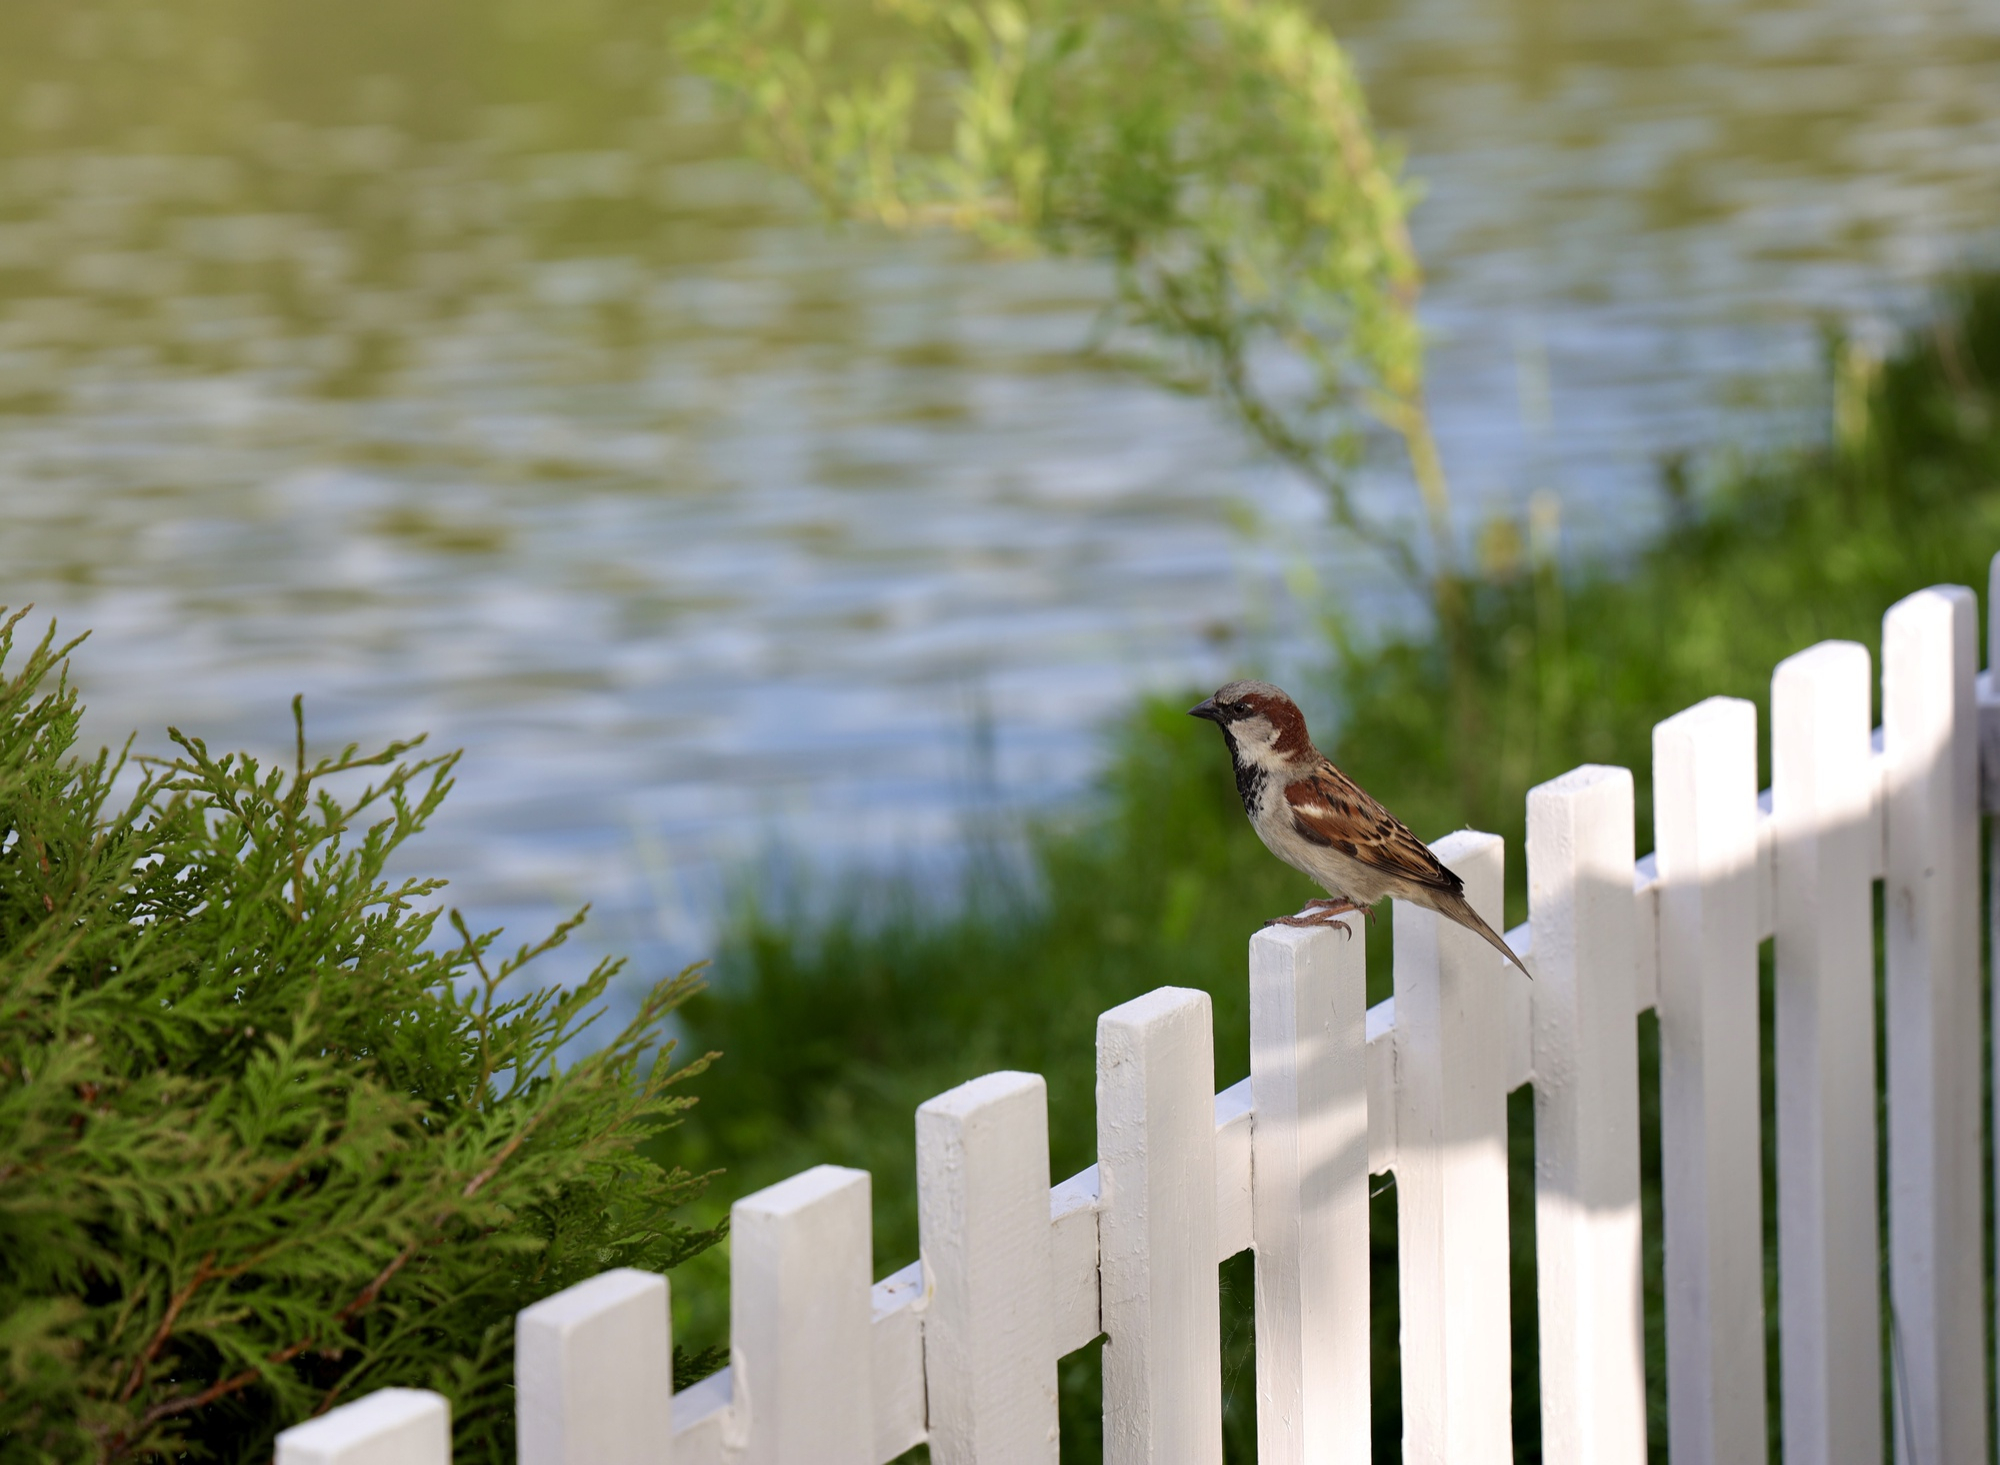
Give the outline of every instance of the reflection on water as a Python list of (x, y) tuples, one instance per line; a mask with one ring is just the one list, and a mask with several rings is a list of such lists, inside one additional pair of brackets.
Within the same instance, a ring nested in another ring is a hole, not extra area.
[[(1088, 776), (1094, 727), (1138, 686), (1210, 681), (1246, 656), (1299, 646), (1277, 582), (1308, 564), (1369, 615), (1395, 612), (1378, 572), (1315, 529), (1311, 497), (1258, 463), (1201, 408), (1092, 369), (1077, 357), (1102, 282), (1087, 268), (977, 262), (963, 246), (827, 230), (795, 196), (740, 159), (699, 88), (670, 76), (659, 10), (632, 0), (437, 0), (420, 8), (372, 0), (12, 0), (0, 20), (0, 593), (97, 629), (81, 668), (99, 738), (180, 723), (221, 742), (283, 747), (287, 697), (301, 689), (320, 738), (373, 740), (419, 728), (472, 753), (430, 853), (479, 915), (525, 922), (595, 899), (594, 943), (657, 963), (700, 950), (725, 867), (777, 839), (837, 860), (947, 850), (971, 802), (1046, 802)], [(1468, 517), (1557, 491), (1572, 547), (1627, 544), (1654, 523), (1654, 461), (1666, 449), (1812, 430), (1817, 317), (1886, 319), (2000, 219), (2000, 10), (1981, 0), (1929, 4), (1372, 0), (1334, 15), (1430, 192), (1421, 214), (1445, 444)]]

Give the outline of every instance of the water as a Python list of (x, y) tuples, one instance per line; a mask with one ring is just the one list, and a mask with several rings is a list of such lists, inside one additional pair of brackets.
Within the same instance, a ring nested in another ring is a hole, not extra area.
[[(78, 665), (96, 737), (163, 749), (169, 722), (223, 745), (287, 748), (289, 696), (303, 691), (315, 742), (378, 741), (419, 730), (468, 751), (458, 791), (421, 855), (476, 918), (527, 928), (593, 900), (590, 951), (631, 951), (648, 972), (704, 952), (729, 883), (780, 847), (819, 863), (949, 867), (969, 810), (1057, 805), (1088, 782), (1101, 725), (1141, 688), (1211, 684), (1252, 657), (1284, 666), (1309, 650), (1296, 590), (1316, 584), (1375, 620), (1405, 611), (1379, 569), (1324, 533), (1311, 494), (1262, 463), (1207, 409), (1085, 365), (1078, 354), (1106, 282), (1091, 267), (985, 261), (963, 243), (828, 229), (797, 195), (743, 159), (700, 88), (672, 75), (658, 10), (639, 4), (234, 0), (14, 0), (0, 22), (0, 595), (96, 630)], [(1819, 431), (1818, 329), (1829, 318), (1877, 331), (1913, 309), (1927, 280), (1985, 248), (2000, 214), (2000, 7), (1978, 0), (1923, 5), (1406, 0), (1332, 12), (1430, 196), (1418, 214), (1442, 437), (1467, 525), (1545, 490), (1559, 496), (1569, 553), (1616, 552), (1655, 527), (1661, 454)], [(1366, 487), (1378, 504), (1406, 493), (1386, 467)]]

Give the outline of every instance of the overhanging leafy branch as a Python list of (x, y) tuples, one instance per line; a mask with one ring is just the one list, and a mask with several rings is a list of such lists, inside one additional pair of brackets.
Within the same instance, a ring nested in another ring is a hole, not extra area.
[[(1214, 398), (1258, 442), (1320, 489), (1336, 526), (1379, 552), (1402, 581), (1448, 614), (1456, 572), (1449, 487), (1429, 424), (1417, 306), (1423, 281), (1405, 223), (1411, 197), (1395, 154), (1376, 139), (1359, 82), (1338, 42), (1301, 6), (1277, 0), (885, 0), (871, 9), (833, 10), (812, 0), (719, 0), (683, 38), (685, 54), (744, 103), (757, 144), (838, 213), (900, 229), (943, 224), (1002, 248), (1102, 259), (1115, 267), (1114, 325), (1124, 359), (1159, 380)], [(1416, 520), (1364, 507), (1353, 490), (1362, 434), (1372, 422), (1402, 441), (1418, 497)]]

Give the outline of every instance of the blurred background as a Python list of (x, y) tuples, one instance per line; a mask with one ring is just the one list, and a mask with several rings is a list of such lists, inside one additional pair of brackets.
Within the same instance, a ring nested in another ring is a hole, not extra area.
[[(420, 862), (479, 923), (536, 929), (588, 899), (593, 921), (551, 974), (618, 950), (649, 972), (708, 953), (732, 889), (782, 861), (813, 869), (898, 871), (949, 892), (980, 820), (1064, 806), (1100, 767), (1103, 728), (1144, 692), (1323, 660), (1316, 607), (1330, 595), (1362, 630), (1405, 624), (1421, 610), (1370, 556), (1326, 529), (1319, 497), (1256, 454), (1214, 410), (1098, 364), (1084, 351), (1108, 284), (1096, 265), (995, 259), (964, 240), (831, 225), (803, 189), (747, 155), (731, 115), (673, 60), (670, 8), (627, 0), (9, 0), (0, 23), (0, 592), (94, 635), (77, 662), (94, 740), (162, 750), (168, 723), (223, 745), (284, 754), (295, 691), (317, 745), (428, 734), (469, 754)], [(1718, 459), (1826, 436), (1825, 332), (1885, 344), (1941, 274), (1985, 254), (2000, 216), (2000, 10), (1984, 0), (1656, 0), (1613, 7), (1570, 0), (1346, 0), (1322, 8), (1424, 192), (1413, 229), (1427, 272), (1433, 410), (1467, 532), (1540, 496), (1567, 558), (1614, 564), (1650, 539)], [(1361, 474), (1363, 500), (1407, 494), (1389, 457)]]

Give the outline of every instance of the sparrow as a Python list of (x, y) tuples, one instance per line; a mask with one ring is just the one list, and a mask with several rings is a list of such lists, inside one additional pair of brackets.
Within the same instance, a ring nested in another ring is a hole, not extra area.
[(1303, 716), (1288, 694), (1266, 681), (1242, 680), (1229, 683), (1191, 709), (1190, 715), (1217, 723), (1229, 749), (1240, 799), (1256, 833), (1273, 855), (1318, 882), (1331, 898), (1309, 901), (1305, 912), (1265, 923), (1298, 926), (1329, 924), (1340, 914), (1360, 910), (1372, 916), (1371, 906), (1388, 896), (1435, 911), (1479, 935), (1525, 973), (1525, 964), (1464, 898), (1462, 880), (1438, 860), (1421, 840), (1341, 771), (1312, 742)]

